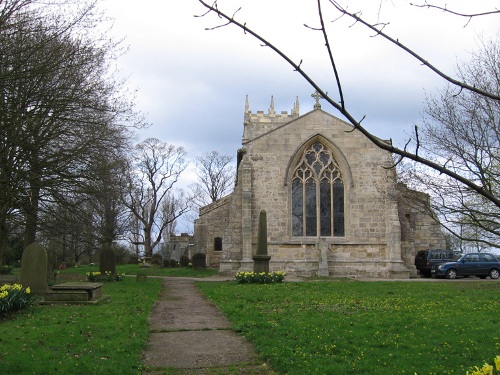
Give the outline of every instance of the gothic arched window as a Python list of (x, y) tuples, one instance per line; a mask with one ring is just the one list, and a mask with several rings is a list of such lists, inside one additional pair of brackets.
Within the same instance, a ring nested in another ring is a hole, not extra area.
[(306, 149), (295, 167), (292, 177), (292, 236), (308, 236), (321, 237), (344, 236), (344, 186), (338, 166), (330, 150), (321, 143), (317, 142)]

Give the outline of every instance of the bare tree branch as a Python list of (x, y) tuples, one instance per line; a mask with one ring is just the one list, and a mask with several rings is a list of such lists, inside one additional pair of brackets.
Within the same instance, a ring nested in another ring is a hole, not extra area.
[(329, 1), (339, 12), (352, 18), (372, 30), (378, 35), (399, 47), (419, 61), (445, 80), (457, 86), (471, 91), (495, 100), (500, 100), (500, 95), (495, 93), (483, 90), (453, 78), (449, 76), (430, 63), (404, 44), (400, 43), (399, 40), (393, 38), (383, 32), (383, 28), (377, 28), (377, 24), (372, 25), (364, 20), (356, 13), (351, 13), (341, 6), (337, 1), (329, 0)]
[(321, 0), (317, 0), (319, 17), (321, 24), (321, 29), (325, 43), (332, 68), (334, 72), (340, 99), (341, 108), (345, 109), (345, 103), (341, 84), (339, 75), (334, 60), (325, 26), (322, 12), (321, 7)]
[(466, 14), (464, 13), (458, 12), (448, 9), (446, 5), (443, 7), (430, 4), (429, 4), (426, 0), (424, 4), (418, 4), (410, 3), (410, 5), (421, 8), (428, 8), (428, 9), (432, 8), (437, 9), (450, 14), (462, 17), (468, 18), (468, 22), (463, 26), (466, 27), (474, 17), (477, 17), (489, 15), (493, 15), (500, 14), (500, 10), (496, 9), (493, 11), (484, 12), (476, 13), (470, 13)]

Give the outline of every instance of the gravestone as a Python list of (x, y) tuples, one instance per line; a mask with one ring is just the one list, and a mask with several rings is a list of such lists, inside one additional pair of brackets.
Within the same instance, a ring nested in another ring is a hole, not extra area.
[(203, 253), (197, 253), (192, 256), (192, 265), (193, 269), (199, 270), (203, 270), (206, 269), (206, 255)]
[(180, 266), (185, 268), (189, 266), (189, 257), (185, 255), (182, 255), (180, 258)]
[(111, 273), (112, 275), (116, 275), (116, 258), (114, 250), (108, 246), (104, 246), (100, 252), (99, 261), (99, 270), (103, 276), (107, 273)]
[(29, 287), (34, 294), (43, 294), (47, 291), (48, 283), (47, 268), (48, 270), (48, 259), (47, 252), (44, 247), (43, 247), (37, 243), (31, 243), (23, 252), (21, 260), (21, 283), (24, 288)]

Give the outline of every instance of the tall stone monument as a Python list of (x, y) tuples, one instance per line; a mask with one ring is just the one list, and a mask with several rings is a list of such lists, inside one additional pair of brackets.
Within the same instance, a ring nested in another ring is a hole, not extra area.
[(254, 272), (259, 273), (264, 272), (269, 273), (269, 261), (272, 257), (268, 255), (267, 248), (267, 215), (265, 210), (261, 210), (259, 218), (258, 237), (256, 254), (253, 255), (254, 265)]

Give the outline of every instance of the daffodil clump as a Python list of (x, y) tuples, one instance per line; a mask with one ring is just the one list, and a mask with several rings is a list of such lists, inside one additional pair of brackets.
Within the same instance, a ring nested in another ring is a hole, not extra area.
[(23, 309), (31, 305), (31, 292), (29, 287), (23, 288), (21, 284), (6, 284), (0, 287), (0, 316), (7, 316), (15, 312)]
[(238, 272), (235, 276), (237, 282), (241, 284), (251, 283), (266, 284), (277, 283), (281, 283), (285, 278), (287, 272), (281, 271), (277, 271), (275, 272), (268, 272), (270, 273), (264, 272), (259, 273), (251, 272)]
[(468, 371), (467, 371), (466, 375), (499, 375), (500, 373), (500, 356), (496, 356), (493, 361), (494, 361), (494, 366), (487, 363), (486, 363), (480, 368), (476, 366), (475, 366)]
[(99, 281), (101, 274), (101, 272), (97, 271), (93, 271), (91, 272), (87, 272), (86, 275), (88, 279), (88, 281), (95, 282), (95, 281)]
[(111, 271), (105, 271), (105, 273), (102, 273), (98, 271), (94, 271), (92, 272), (88, 272), (86, 273), (88, 281), (94, 282), (105, 281), (123, 281), (123, 279), (126, 273), (122, 273), (112, 274)]

